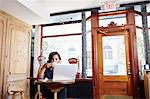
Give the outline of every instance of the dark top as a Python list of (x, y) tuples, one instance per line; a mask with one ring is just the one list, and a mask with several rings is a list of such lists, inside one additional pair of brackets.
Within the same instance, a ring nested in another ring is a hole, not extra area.
[(53, 77), (53, 69), (51, 68), (46, 68), (45, 72), (44, 73), (44, 78), (52, 79)]

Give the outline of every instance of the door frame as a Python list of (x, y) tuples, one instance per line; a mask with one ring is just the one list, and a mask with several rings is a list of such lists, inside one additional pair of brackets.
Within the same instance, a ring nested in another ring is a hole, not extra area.
[[(93, 93), (95, 98), (97, 98), (102, 97), (100, 96), (104, 94), (104, 92), (102, 90), (103, 87), (101, 83), (102, 83), (101, 81), (103, 80), (102, 75), (102, 68), (97, 64), (102, 64), (102, 58), (103, 58), (102, 54), (102, 50), (100, 51), (97, 50), (102, 49), (102, 47), (103, 46), (98, 46), (98, 42), (99, 43), (102, 45), (102, 39), (103, 33), (108, 32), (115, 32), (127, 30), (129, 34), (129, 40), (128, 38), (129, 44), (128, 42), (129, 46), (129, 50), (131, 70), (131, 80), (132, 92), (130, 93), (133, 93), (133, 97), (136, 96), (137, 93), (136, 93), (139, 87), (138, 80), (139, 80), (138, 77), (139, 77), (138, 72), (139, 74), (138, 67), (138, 58), (136, 42), (135, 43), (136, 39), (136, 35), (134, 34), (136, 34), (134, 25), (130, 25), (118, 26), (113, 22), (113, 24), (110, 23), (108, 27), (97, 27), (92, 29), (92, 54), (93, 60), (92, 58), (93, 66)], [(100, 39), (99, 37), (100, 40), (98, 40), (98, 32), (96, 31), (101, 31), (103, 32), (99, 35)]]

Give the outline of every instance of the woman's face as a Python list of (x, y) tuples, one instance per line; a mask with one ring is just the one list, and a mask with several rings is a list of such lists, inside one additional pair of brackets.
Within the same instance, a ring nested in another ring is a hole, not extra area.
[(60, 62), (59, 56), (57, 54), (53, 56), (53, 62), (58, 63)]

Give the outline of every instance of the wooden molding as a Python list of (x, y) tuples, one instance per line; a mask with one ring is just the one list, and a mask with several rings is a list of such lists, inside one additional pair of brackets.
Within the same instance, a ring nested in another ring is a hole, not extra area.
[(109, 25), (108, 23), (108, 28), (112, 28), (117, 26), (117, 23), (116, 23), (112, 21), (111, 21)]

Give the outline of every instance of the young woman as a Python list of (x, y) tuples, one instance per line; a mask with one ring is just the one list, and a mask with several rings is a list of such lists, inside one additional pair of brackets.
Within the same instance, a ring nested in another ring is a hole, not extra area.
[(38, 74), (38, 78), (44, 78), (42, 77), (46, 78), (51, 79), (53, 78), (53, 69), (56, 63), (57, 64), (61, 63), (61, 58), (58, 52), (51, 52), (49, 55), (47, 63), (43, 65), (42, 69), (41, 70)]
[[(52, 79), (53, 77), (53, 69), (55, 65), (56, 64), (60, 64), (61, 62), (61, 58), (58, 52), (51, 52), (49, 55), (47, 63), (43, 65), (42, 69), (41, 70), (38, 74), (38, 78), (45, 78)], [(47, 86), (43, 85), (42, 86), (41, 90), (43, 97), (45, 97), (49, 99), (53, 99), (54, 96), (53, 95), (49, 89), (47, 89)], [(67, 98), (66, 93), (66, 87), (58, 93), (58, 97), (62, 99), (63, 99)]]

